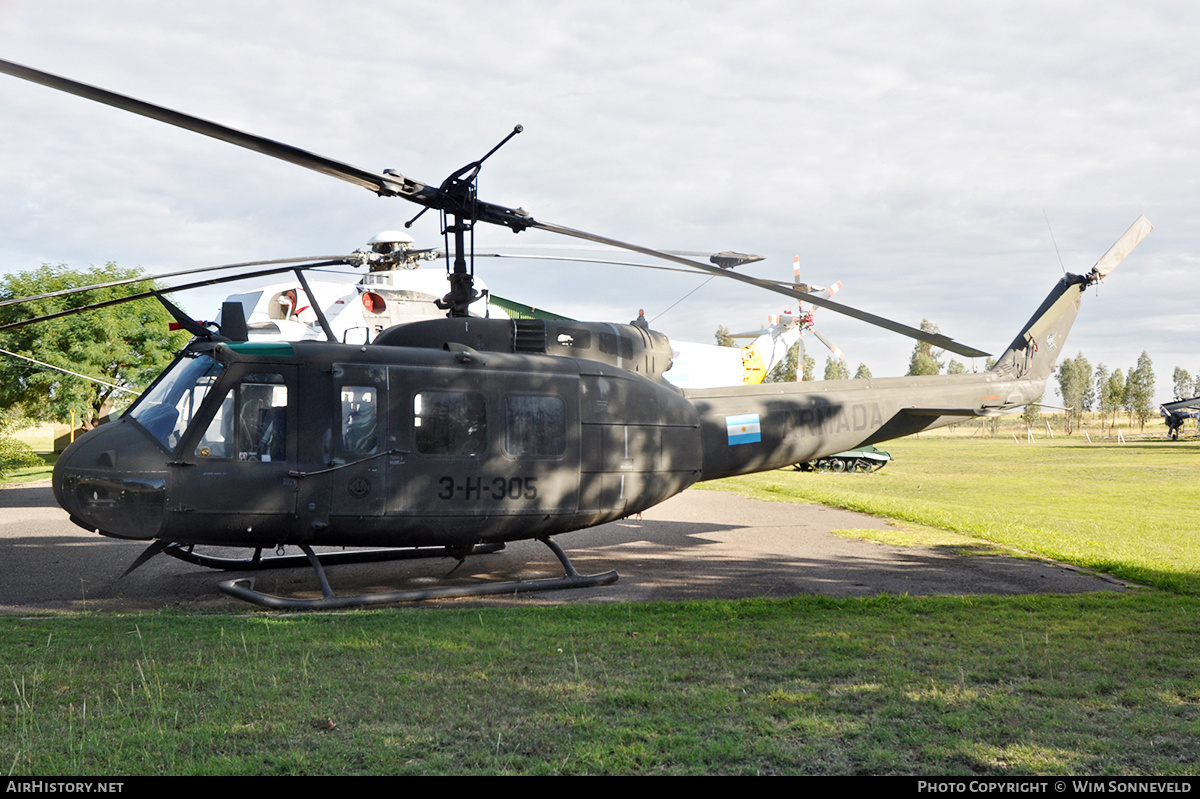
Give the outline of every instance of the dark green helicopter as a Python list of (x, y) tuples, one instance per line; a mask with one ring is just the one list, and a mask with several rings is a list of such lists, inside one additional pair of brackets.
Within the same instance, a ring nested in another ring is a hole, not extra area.
[[(318, 342), (247, 342), (238, 304), (225, 306), (219, 333), (194, 321), (158, 295), (194, 339), (119, 420), (84, 434), (57, 461), (53, 478), (54, 496), (77, 525), (102, 535), (153, 542), (130, 570), (160, 551), (206, 567), (256, 568), (272, 562), (294, 565), (298, 558), (261, 558), (262, 550), (297, 545), (318, 574), (323, 599), (281, 598), (256, 592), (251, 580), (226, 580), (221, 591), (269, 607), (344, 607), (442, 596), (554, 589), (612, 583), (617, 573), (579, 575), (551, 536), (619, 519), (652, 507), (700, 481), (774, 469), (976, 417), (998, 416), (1039, 398), (1078, 312), (1084, 290), (1109, 274), (1153, 228), (1142, 216), (1086, 274), (1064, 276), (990, 370), (976, 374), (773, 384), (697, 390), (677, 389), (662, 378), (671, 365), (672, 348), (665, 335), (634, 324), (470, 318), (466, 309), (477, 296), (464, 238), (480, 222), (520, 231), (535, 228), (630, 250), (798, 298), (971, 357), (987, 354), (791, 287), (731, 272), (734, 253), (713, 258), (714, 265), (538, 220), (524, 210), (485, 203), (476, 197), (476, 178), (483, 162), (514, 134), (434, 187), (389, 170), (377, 173), (34, 69), (0, 60), (0, 71), (257, 151), (358, 185), (442, 213), (444, 233), (454, 238), (450, 291), (440, 303), (448, 317), (394, 326), (364, 345)], [(553, 550), (566, 571), (560, 579), (508, 582), (469, 589), (438, 589), (340, 597), (331, 591), (321, 564), (433, 555), (464, 557), (522, 539), (539, 539)], [(253, 555), (237, 561), (201, 555), (196, 546), (247, 547)], [(315, 555), (313, 547), (381, 547), (373, 551)], [(255, 272), (302, 271), (325, 261)]]

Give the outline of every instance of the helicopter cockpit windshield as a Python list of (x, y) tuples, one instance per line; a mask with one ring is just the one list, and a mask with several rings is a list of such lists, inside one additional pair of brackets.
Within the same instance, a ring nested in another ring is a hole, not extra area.
[(223, 365), (206, 354), (186, 354), (175, 362), (156, 384), (125, 415), (136, 421), (169, 450), (174, 450), (208, 392), (223, 370)]

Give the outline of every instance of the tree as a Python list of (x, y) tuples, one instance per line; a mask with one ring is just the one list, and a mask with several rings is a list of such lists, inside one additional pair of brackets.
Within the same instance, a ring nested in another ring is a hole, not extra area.
[(797, 361), (799, 350), (799, 342), (790, 347), (785, 358), (777, 364), (768, 374), (763, 382), (768, 383), (796, 382)]
[(838, 360), (831, 357), (827, 357), (824, 375), (824, 380), (844, 380), (850, 377), (848, 368), (843, 361)]
[[(0, 333), (0, 348), (96, 378), (136, 393), (129, 393), (14, 358), (0, 358), (0, 409), (19, 409), (28, 416), (40, 420), (68, 420), (73, 410), (85, 428), (95, 426), (108, 408), (128, 402), (162, 371), (188, 339), (188, 333), (168, 330), (172, 319), (160, 303), (151, 299), (129, 302)], [(0, 301), (141, 276), (139, 270), (121, 268), (113, 264), (83, 271), (48, 264), (34, 270), (6, 275), (0, 281)], [(95, 290), (66, 297), (47, 299), (0, 308), (0, 323), (8, 323), (142, 292), (151, 286), (144, 283)]]
[(1037, 399), (1026, 405), (1023, 410), (1021, 417), (1026, 424), (1028, 429), (1032, 428), (1040, 419), (1040, 404), (1044, 395), (1040, 395)]
[(1152, 402), (1155, 385), (1155, 379), (1150, 358), (1147, 352), (1143, 351), (1138, 359), (1137, 365), (1128, 378), (1126, 389), (1126, 406), (1131, 415), (1131, 425), (1134, 418), (1138, 420), (1140, 429), (1144, 429), (1144, 424), (1153, 412)]
[(947, 374), (964, 374), (968, 372), (964, 364), (956, 360), (951, 360), (947, 367)]
[(854, 379), (868, 379), (872, 377), (872, 374), (869, 368), (864, 363), (860, 363), (854, 376)]
[[(937, 355), (941, 355), (941, 351), (935, 354), (931, 344), (923, 341), (918, 341), (911, 355), (908, 375), (935, 375), (940, 372), (942, 365), (937, 359)], [(920, 327), (921, 331), (929, 333), (939, 333), (938, 327), (928, 320), (923, 318)]]
[(1090, 411), (1094, 409), (1098, 400), (1098, 394), (1090, 366), (1080, 353), (1076, 361), (1082, 361), (1080, 368), (1085, 374), (1086, 379), (1083, 388), (1080, 406), (1081, 410), (1086, 411)]
[(1102, 411), (1101, 425), (1103, 425), (1103, 408), (1102, 410), (1104, 387), (1109, 377), (1109, 373), (1107, 368), (1102, 362), (1096, 366), (1093, 376), (1093, 405), (1094, 409)]
[(1105, 414), (1112, 414), (1110, 427), (1115, 426), (1116, 416), (1124, 406), (1125, 400), (1126, 387), (1122, 370), (1117, 368), (1108, 378), (1106, 383), (1101, 392), (1101, 419), (1102, 425)]
[(1080, 352), (1075, 359), (1065, 358), (1060, 365), (1057, 374), (1058, 392), (1068, 410), (1065, 415), (1065, 427), (1068, 434), (1072, 431), (1073, 425), (1077, 425), (1082, 412), (1090, 409), (1093, 401), (1094, 391), (1091, 365)]
[(804, 353), (802, 367), (802, 380), (807, 381), (811, 381), (815, 380), (815, 358), (806, 352)]
[(1194, 385), (1193, 379), (1189, 372), (1178, 366), (1174, 368), (1173, 379), (1173, 387), (1174, 397), (1178, 399), (1189, 398), (1193, 396), (1192, 392)]
[(731, 337), (729, 329), (723, 325), (720, 325), (716, 330), (715, 336), (717, 345), (727, 347), (736, 347), (737, 345), (736, 341)]

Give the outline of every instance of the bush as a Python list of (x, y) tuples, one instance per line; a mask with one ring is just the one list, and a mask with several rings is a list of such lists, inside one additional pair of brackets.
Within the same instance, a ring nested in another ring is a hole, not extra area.
[(29, 445), (12, 437), (12, 433), (20, 427), (20, 420), (10, 416), (0, 416), (0, 479), (8, 470), (36, 466), (43, 464), (43, 460), (32, 449)]

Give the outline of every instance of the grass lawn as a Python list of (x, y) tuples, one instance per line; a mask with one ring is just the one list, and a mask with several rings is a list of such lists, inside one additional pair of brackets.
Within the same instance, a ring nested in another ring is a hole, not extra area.
[(456, 602), (339, 614), (182, 615), (176, 612), (0, 618), (0, 767), (10, 774), (884, 774), (1200, 774), (1200, 563), (1192, 511), (1200, 475), (1200, 444), (1145, 442), (1124, 445), (925, 438), (891, 443), (896, 461), (874, 475), (821, 475), (782, 471), (715, 485), (777, 500), (821, 501), (907, 520), (897, 539), (930, 529), (950, 530), (1137, 579), (1152, 587), (1129, 592), (1071, 596), (751, 600), (747, 601), (475, 609)]
[(893, 442), (887, 447), (896, 460), (872, 475), (802, 474), (789, 469), (721, 481), (704, 487), (733, 491), (764, 499), (816, 502), (945, 529), (1191, 595), (1200, 594), (1200, 519), (1193, 511), (1200, 506), (1200, 442), (1155, 440), (1090, 444), (1079, 438), (1017, 444), (1011, 439), (920, 438)]
[(880, 598), (865, 600), (800, 599), (511, 609), (413, 608), (333, 615), (184, 617), (165, 614), (5, 620), (0, 633), (5, 688), (0, 720), (0, 758), (12, 774), (423, 774), (450, 773), (577, 774), (709, 773), (718, 774), (1196, 774), (1200, 750), (1196, 607), (1192, 599), (1156, 591), (1133, 596), (1105, 595), (1038, 598)]

